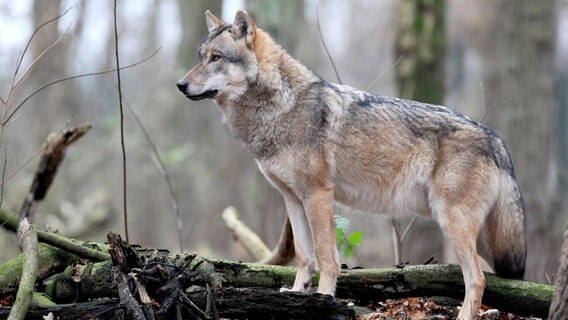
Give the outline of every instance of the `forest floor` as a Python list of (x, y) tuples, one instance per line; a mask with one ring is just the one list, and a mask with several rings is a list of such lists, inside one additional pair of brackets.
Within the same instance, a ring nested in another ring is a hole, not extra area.
[[(417, 298), (388, 299), (366, 307), (372, 310), (376, 310), (365, 315), (356, 317), (359, 320), (416, 320), (421, 319), (437, 320), (456, 319), (460, 307), (456, 305), (457, 300), (437, 297), (435, 298), (426, 298), (421, 297)], [(538, 320), (539, 318), (518, 316), (511, 313), (503, 312), (483, 305), (476, 319), (479, 320), (523, 320), (527, 319)]]

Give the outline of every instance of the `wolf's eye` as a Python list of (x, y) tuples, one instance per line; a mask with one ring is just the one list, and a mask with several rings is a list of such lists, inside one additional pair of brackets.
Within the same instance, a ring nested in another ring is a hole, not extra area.
[(213, 54), (211, 58), (211, 61), (218, 61), (221, 57), (221, 56), (217, 54)]

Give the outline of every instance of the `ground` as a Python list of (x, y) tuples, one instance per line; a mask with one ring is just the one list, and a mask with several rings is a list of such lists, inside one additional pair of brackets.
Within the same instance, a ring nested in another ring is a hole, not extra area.
[[(396, 320), (401, 319), (405, 320), (432, 319), (430, 320), (438, 319), (442, 320), (449, 319), (455, 319), (460, 309), (452, 304), (445, 304), (448, 300), (441, 298), (419, 298), (388, 299), (388, 300), (379, 302), (375, 305), (367, 306), (371, 309), (374, 309), (375, 311), (357, 318), (359, 320)], [(509, 313), (490, 308), (486, 306), (482, 306), (477, 318), (479, 320), (513, 320), (536, 319), (541, 318), (522, 317)]]

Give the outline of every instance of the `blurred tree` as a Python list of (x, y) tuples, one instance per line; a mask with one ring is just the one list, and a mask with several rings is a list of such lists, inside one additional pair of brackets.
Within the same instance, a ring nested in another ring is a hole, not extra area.
[(559, 266), (556, 274), (557, 278), (555, 284), (555, 289), (553, 299), (550, 307), (549, 318), (551, 320), (555, 320), (568, 319), (568, 228), (564, 234), (564, 243), (563, 243)]
[(397, 80), (400, 97), (435, 104), (442, 104), (444, 96), (444, 75), (445, 39), (444, 21), (445, 5), (443, 0), (402, 0), (399, 4), (399, 18), (397, 29), (396, 57), (402, 57), (397, 67)]
[[(399, 18), (397, 26), (396, 47), (396, 56), (401, 57), (396, 69), (396, 77), (400, 97), (433, 104), (442, 104), (444, 97), (444, 65), (446, 37), (444, 28), (445, 22), (445, 2), (441, 0), (401, 0), (399, 4)], [(408, 235), (408, 240), (403, 243), (404, 247), (409, 248), (406, 259), (412, 256), (413, 262), (424, 261), (430, 256), (440, 257), (444, 256), (443, 238), (441, 232), (432, 232), (436, 227), (434, 222), (416, 224)]]
[(483, 61), (485, 96), (488, 114), (486, 118), (489, 126), (497, 130), (507, 143), (515, 166), (518, 181), (525, 200), (528, 246), (527, 279), (545, 281), (547, 275), (556, 271), (557, 256), (560, 246), (562, 220), (555, 191), (558, 185), (555, 160), (554, 139), (554, 96), (553, 92), (556, 30), (555, 1), (503, 0), (495, 4), (498, 13), (488, 30), (484, 40), (485, 46)]
[(208, 0), (194, 0), (190, 1), (184, 0), (178, 0), (179, 11), (181, 19), (182, 33), (182, 38), (178, 48), (178, 54), (177, 61), (185, 68), (196, 60), (197, 55), (196, 53), (198, 41), (206, 35), (207, 35), (207, 27), (205, 21), (205, 11), (209, 10), (217, 16), (221, 16), (222, 0), (216, 0), (212, 1)]
[[(186, 228), (186, 242), (197, 239), (193, 237), (192, 231), (196, 231), (198, 238), (206, 238), (212, 248), (218, 248), (225, 247), (227, 237), (207, 237), (208, 231), (216, 224), (222, 226), (220, 216), (213, 215), (214, 212), (222, 212), (222, 204), (215, 204), (213, 200), (226, 199), (230, 204), (234, 204), (228, 190), (220, 190), (214, 195), (203, 198), (202, 194), (208, 194), (210, 186), (221, 183), (222, 176), (218, 175), (209, 176), (207, 169), (221, 172), (224, 161), (236, 161), (237, 155), (223, 152), (224, 143), (219, 140), (220, 129), (219, 118), (211, 101), (204, 101), (205, 106), (191, 105), (191, 113), (187, 109), (187, 101), (183, 101), (184, 107), (178, 107), (164, 117), (164, 121), (172, 127), (185, 129), (173, 131), (170, 137), (172, 141), (187, 141), (187, 136), (191, 137), (191, 143), (198, 151), (187, 165), (187, 179), (179, 191), (180, 195), (186, 198), (187, 207), (181, 210)], [(197, 60), (197, 50), (200, 40), (208, 34), (205, 18), (205, 13), (207, 9), (217, 16), (221, 17), (222, 0), (178, 0), (182, 36), (177, 51), (177, 60), (178, 77), (183, 76)], [(174, 84), (176, 79), (171, 79), (172, 94), (180, 94), (174, 91)], [(193, 229), (198, 222), (202, 228)], [(194, 247), (193, 243), (185, 244)], [(167, 147), (174, 148), (173, 144)], [(176, 148), (182, 148), (177, 144)]]
[(266, 31), (279, 43), (288, 51), (294, 55), (298, 43), (299, 37), (303, 35), (300, 31), (305, 20), (304, 15), (304, 0), (282, 2), (273, 0), (269, 1), (257, 0), (246, 0), (246, 7), (256, 24), (261, 28)]

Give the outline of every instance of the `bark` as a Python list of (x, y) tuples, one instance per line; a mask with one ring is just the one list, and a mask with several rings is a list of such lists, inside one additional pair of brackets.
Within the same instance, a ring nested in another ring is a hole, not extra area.
[(564, 320), (568, 319), (568, 230), (566, 230), (564, 236), (564, 242), (560, 259), (560, 264), (556, 276), (555, 289), (554, 294), (550, 308), (550, 320)]

